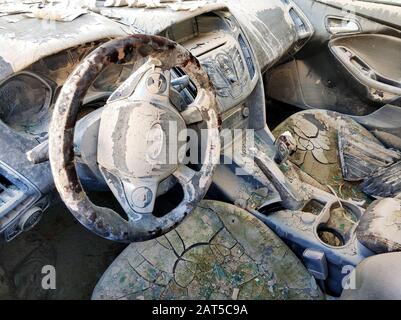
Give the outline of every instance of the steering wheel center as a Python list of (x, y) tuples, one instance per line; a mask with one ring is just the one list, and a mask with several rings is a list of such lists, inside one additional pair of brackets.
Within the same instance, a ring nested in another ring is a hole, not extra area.
[[(144, 179), (151, 178), (160, 181), (166, 178), (175, 171), (185, 155), (186, 149), (186, 124), (178, 112), (169, 104), (162, 104), (149, 101), (130, 101), (126, 99), (119, 101), (113, 102), (106, 107), (101, 118), (98, 145), (98, 162), (100, 166), (117, 176), (121, 176), (137, 179)], [(160, 90), (157, 82), (152, 82), (151, 90)], [(150, 77), (147, 82), (151, 81), (156, 80)]]

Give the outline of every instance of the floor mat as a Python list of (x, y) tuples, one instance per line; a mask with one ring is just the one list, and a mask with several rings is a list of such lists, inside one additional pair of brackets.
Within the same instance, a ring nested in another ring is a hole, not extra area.
[[(32, 230), (20, 236), (12, 242), (0, 244), (0, 299), (89, 299), (96, 284), (106, 269), (127, 245), (105, 240), (91, 233), (78, 223), (63, 205), (58, 205), (48, 210), (39, 225)], [(42, 284), (44, 277), (49, 274), (43, 267), (49, 265), (55, 267), (56, 275), (55, 279), (56, 289), (43, 289)]]

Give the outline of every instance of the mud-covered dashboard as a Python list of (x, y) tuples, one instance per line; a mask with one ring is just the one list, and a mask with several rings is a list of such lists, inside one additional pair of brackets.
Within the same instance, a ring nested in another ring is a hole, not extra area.
[[(158, 33), (183, 45), (197, 57), (208, 73), (216, 89), (222, 114), (244, 103), (252, 93), (258, 83), (260, 74), (267, 68), (286, 56), (299, 50), (313, 34), (313, 28), (305, 16), (291, 0), (251, 1), (237, 0), (225, 10), (207, 12), (172, 23)], [(0, 120), (17, 132), (33, 136), (39, 141), (46, 138), (52, 107), (65, 80), (86, 54), (108, 39), (102, 39), (97, 41), (82, 44), (47, 56), (35, 62), (18, 73), (0, 81)], [(103, 71), (90, 90), (90, 95), (84, 103), (104, 98), (128, 77), (134, 66), (113, 66)], [(135, 18), (139, 29), (146, 29), (140, 24), (141, 19)], [(146, 14), (152, 11), (144, 11), (142, 20), (146, 20)]]
[[(260, 129), (265, 127), (264, 87), (260, 75), (286, 55), (294, 53), (301, 48), (313, 33), (312, 27), (303, 14), (290, 0), (256, 1), (234, 0), (235, 5), (222, 9), (205, 11), (200, 14), (187, 13), (188, 18), (169, 22), (159, 30), (146, 30), (144, 23), (154, 11), (144, 11), (135, 21), (137, 28), (169, 38), (181, 44), (196, 56), (209, 75), (216, 89), (221, 116), (221, 128), (244, 128)], [(48, 129), (54, 104), (63, 85), (69, 75), (87, 54), (111, 38), (125, 35), (121, 27), (106, 19), (104, 23), (110, 24), (106, 29), (114, 35), (90, 41), (82, 41), (67, 47), (62, 42), (58, 43), (61, 50), (41, 55), (48, 47), (37, 47), (37, 43), (33, 41), (31, 47), (33, 56), (41, 58), (0, 79), (0, 239), (11, 240), (24, 230), (29, 230), (38, 220), (50, 202), (49, 196), (54, 189), (49, 163), (32, 164), (27, 158), (26, 153), (48, 139)], [(79, 118), (103, 106), (109, 95), (130, 75), (137, 65), (114, 65), (105, 69), (93, 83), (84, 102)], [(190, 83), (180, 94), (188, 105), (196, 97), (196, 90)], [(180, 70), (173, 70), (173, 79), (185, 76)], [(89, 16), (84, 16), (82, 20), (88, 20), (86, 26), (89, 30)], [(22, 20), (26, 24), (34, 24), (33, 20)], [(103, 24), (95, 22), (96, 28)], [(72, 31), (60, 28), (65, 33)]]
[(236, 19), (230, 14), (226, 12), (218, 12), (202, 15), (175, 25), (169, 28), (165, 31), (164, 35), (180, 43), (199, 59), (202, 65), (205, 69), (214, 85), (219, 99), (221, 111), (224, 112), (236, 106), (245, 100), (250, 94), (254, 88), (258, 80), (256, 69), (257, 64), (251, 48)]

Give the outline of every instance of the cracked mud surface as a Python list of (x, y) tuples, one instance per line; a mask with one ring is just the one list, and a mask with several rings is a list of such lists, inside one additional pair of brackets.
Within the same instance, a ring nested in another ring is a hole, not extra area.
[(276, 137), (286, 131), (290, 131), (297, 142), (297, 151), (290, 157), (290, 161), (315, 180), (324, 188), (328, 185), (332, 187), (340, 197), (345, 199), (352, 198), (356, 200), (366, 200), (366, 197), (359, 188), (359, 182), (353, 182), (345, 181), (342, 174), (341, 166), (338, 147), (338, 133), (340, 126), (346, 126), (357, 135), (362, 135), (370, 138), (371, 134), (368, 131), (351, 119), (334, 112), (321, 110), (309, 110), (297, 113), (290, 117), (277, 127), (273, 132)]
[(269, 229), (261, 222), (245, 211), (229, 204), (212, 201), (202, 201), (191, 215), (176, 229), (164, 236), (147, 242), (131, 244), (115, 261), (106, 272), (94, 291), (93, 298), (98, 299), (306, 299), (321, 298), (321, 294), (312, 278), (301, 263), (284, 243)]

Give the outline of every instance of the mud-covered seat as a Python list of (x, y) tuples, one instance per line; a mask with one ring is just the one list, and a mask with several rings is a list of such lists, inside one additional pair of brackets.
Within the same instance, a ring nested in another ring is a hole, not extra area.
[(401, 161), (401, 152), (386, 148), (374, 135), (350, 117), (332, 111), (322, 110), (307, 110), (292, 115), (274, 129), (273, 134), (277, 137), (286, 131), (291, 132), (297, 143), (297, 150), (290, 158), (291, 162), (302, 171), (304, 177), (313, 178), (317, 186), (331, 193), (329, 186), (342, 198), (346, 199), (351, 198), (355, 200), (367, 200), (367, 194), (374, 195), (363, 188), (361, 182), (380, 169)]
[(102, 276), (93, 293), (92, 299), (321, 299), (322, 295), (314, 280), (294, 254), (290, 250), (271, 230), (251, 214), (235, 206), (215, 201), (201, 201), (190, 216), (177, 228), (166, 235), (150, 241), (139, 243), (133, 243), (127, 247)]
[[(351, 118), (332, 111), (320, 110), (310, 110), (297, 113), (288, 118), (272, 132), (276, 137), (286, 131), (292, 132), (297, 144), (297, 150), (289, 159), (304, 175), (298, 176), (302, 178), (309, 177), (308, 183), (313, 180), (315, 185), (329, 192), (335, 191), (342, 199), (369, 200), (368, 195), (375, 196), (389, 195), (394, 196), (399, 192), (400, 180), (394, 172), (390, 180), (385, 179), (381, 176), (377, 177), (377, 173), (386, 172), (393, 166), (401, 166), (401, 153), (396, 150), (386, 148), (377, 138), (366, 129)], [(375, 202), (368, 207), (357, 228), (357, 236), (359, 241), (372, 251), (378, 253), (401, 251), (401, 199), (387, 198)], [(364, 202), (367, 206), (370, 201)], [(285, 173), (290, 174), (291, 170)]]
[(401, 251), (401, 200), (397, 198), (384, 198), (373, 202), (367, 209), (357, 227), (356, 232), (358, 240), (365, 246), (377, 254)]

